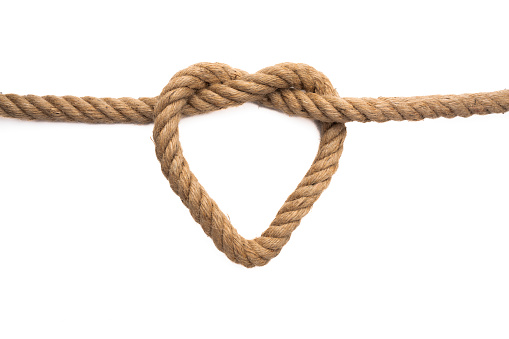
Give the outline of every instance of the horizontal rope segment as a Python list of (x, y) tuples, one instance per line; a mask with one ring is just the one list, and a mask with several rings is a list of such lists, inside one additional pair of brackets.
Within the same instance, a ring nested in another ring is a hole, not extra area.
[[(248, 94), (250, 98), (241, 98), (241, 103), (252, 100), (266, 107), (271, 107), (292, 115), (328, 122), (379, 122), (408, 120), (413, 121), (443, 117), (448, 118), (509, 112), (509, 90), (455, 95), (439, 95), (404, 97), (353, 98), (330, 95), (321, 95), (293, 88), (276, 90), (267, 96)], [(0, 94), (0, 116), (25, 120), (34, 120), (91, 123), (117, 123), (148, 124), (154, 122), (154, 110), (158, 97), (127, 98), (105, 98), (68, 96)], [(209, 111), (218, 110), (231, 103), (236, 93), (228, 95), (224, 89), (214, 87), (225, 87), (221, 86), (211, 86), (206, 90), (197, 91), (183, 110), (183, 115), (194, 115)]]

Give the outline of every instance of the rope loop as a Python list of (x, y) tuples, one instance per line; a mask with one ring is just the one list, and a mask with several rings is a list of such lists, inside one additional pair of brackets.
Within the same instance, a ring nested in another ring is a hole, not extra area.
[(175, 74), (161, 92), (154, 110), (154, 125), (153, 138), (155, 142), (157, 157), (161, 164), (161, 168), (171, 187), (189, 210), (193, 218), (199, 223), (206, 234), (211, 237), (216, 247), (234, 262), (249, 267), (264, 265), (279, 254), (284, 245), (288, 242), (292, 233), (330, 182), (332, 175), (336, 172), (346, 133), (346, 128), (343, 122), (319, 122), (321, 126), (321, 139), (318, 152), (310, 168), (295, 190), (287, 199), (268, 228), (257, 238), (248, 240), (241, 236), (232, 225), (228, 217), (222, 212), (191, 171), (183, 153), (179, 138), (178, 125), (182, 115), (194, 115), (240, 105), (246, 102), (254, 102), (270, 108), (282, 110), (282, 106), (287, 106), (285, 98), (299, 92), (305, 95), (314, 94), (321, 96), (338, 96), (328, 77), (306, 64), (284, 63), (265, 68), (256, 73), (252, 74), (218, 63), (198, 63)]

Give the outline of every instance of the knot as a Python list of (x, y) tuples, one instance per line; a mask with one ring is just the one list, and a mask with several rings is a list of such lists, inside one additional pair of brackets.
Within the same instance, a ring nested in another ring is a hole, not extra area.
[(325, 101), (321, 97), (339, 97), (328, 78), (320, 72), (305, 64), (285, 63), (265, 68), (253, 74), (242, 71), (220, 63), (198, 63), (175, 74), (164, 88), (154, 109), (154, 138), (157, 157), (161, 164), (161, 168), (171, 187), (189, 210), (194, 220), (200, 224), (207, 235), (211, 237), (217, 248), (231, 260), (247, 267), (262, 266), (278, 255), (302, 219), (310, 210), (314, 203), (329, 184), (332, 176), (337, 169), (346, 133), (345, 125), (341, 122), (327, 122), (327, 118), (317, 119), (321, 127), (321, 139), (318, 152), (310, 168), (295, 190), (287, 199), (268, 228), (257, 238), (248, 240), (239, 235), (227, 216), (223, 213), (194, 176), (184, 156), (180, 142), (178, 125), (182, 115), (195, 115), (252, 102), (291, 114), (305, 107), (307, 112), (325, 115), (330, 111), (329, 106), (317, 104)]

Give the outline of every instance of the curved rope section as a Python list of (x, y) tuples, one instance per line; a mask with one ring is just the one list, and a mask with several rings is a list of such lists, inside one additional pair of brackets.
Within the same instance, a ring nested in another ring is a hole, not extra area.
[[(172, 188), (189, 210), (194, 219), (199, 223), (206, 234), (211, 237), (217, 248), (231, 260), (247, 267), (262, 266), (278, 255), (302, 219), (310, 210), (313, 204), (329, 184), (332, 176), (337, 169), (347, 129), (343, 123), (321, 123), (321, 140), (318, 152), (311, 167), (295, 190), (287, 199), (268, 228), (260, 237), (248, 240), (239, 235), (227, 216), (222, 212), (191, 171), (183, 153), (179, 138), (178, 123), (184, 112), (199, 108), (200, 113), (215, 110), (218, 104), (224, 108), (241, 104), (248, 101), (260, 101), (266, 95), (284, 88), (296, 88), (324, 95), (337, 95), (329, 80), (322, 74), (306, 65), (288, 64), (279, 67), (294, 74), (289, 81), (280, 82), (278, 88), (261, 85), (255, 89), (259, 94), (246, 94), (242, 91), (232, 90), (232, 83), (239, 87), (247, 85), (241, 79), (246, 77), (245, 73), (223, 64), (212, 64), (202, 63), (190, 67), (176, 74), (162, 91), (159, 101), (155, 108), (156, 116), (153, 136), (156, 146), (156, 154), (161, 164), (162, 172), (169, 181)], [(216, 93), (209, 88), (227, 95), (231, 98), (227, 101), (213, 95), (207, 96), (214, 99), (204, 100), (202, 93)], [(267, 76), (261, 70), (257, 75), (262, 83)]]

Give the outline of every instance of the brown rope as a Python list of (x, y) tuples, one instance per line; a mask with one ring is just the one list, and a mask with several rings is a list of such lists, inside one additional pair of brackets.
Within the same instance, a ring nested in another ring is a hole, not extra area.
[[(306, 64), (285, 63), (266, 68), (252, 74), (218, 63), (199, 63), (175, 74), (157, 98), (106, 98), (63, 96), (47, 96), (0, 94), (0, 116), (29, 120), (64, 121), (95, 123), (125, 123), (146, 124), (154, 121), (153, 136), (162, 171), (193, 217), (202, 227), (205, 233), (212, 238), (216, 246), (233, 261), (248, 267), (264, 265), (279, 253), (301, 221), (330, 182), (332, 176), (337, 169), (346, 133), (345, 123), (352, 121), (364, 122), (373, 121), (379, 122), (408, 120), (415, 121), (427, 118), (451, 117), (468, 117), (474, 114), (504, 113), (509, 110), (509, 90), (485, 93), (410, 97), (370, 98), (340, 98), (326, 76)], [(246, 102), (252, 102), (290, 114), (314, 119), (320, 122), (322, 131), (319, 149), (312, 165), (296, 189), (287, 199), (266, 231), (258, 238), (247, 240), (239, 235), (226, 216), (196, 179), (184, 157), (179, 140), (178, 124), (182, 115), (195, 115), (239, 105)]]
[[(322, 95), (297, 88), (289, 88), (287, 84), (295, 82), (295, 77), (301, 76), (306, 65), (285, 63), (264, 69), (253, 75), (237, 70), (238, 77), (230, 81), (198, 90), (181, 112), (185, 115), (194, 115), (224, 108), (250, 101), (294, 115), (326, 122), (365, 122), (374, 121), (379, 122), (408, 120), (415, 121), (427, 118), (439, 118), (468, 117), (475, 114), (503, 113), (509, 110), (509, 90), (473, 94), (402, 97), (358, 98), (340, 97), (334, 94)], [(154, 121), (154, 109), (159, 97), (125, 98), (106, 98), (46, 95), (45, 96), (8, 94), (0, 94), (0, 116), (28, 120), (35, 120), (98, 123), (123, 123), (148, 124)], [(186, 75), (198, 79), (205, 76), (205, 71), (213, 65), (203, 63), (189, 67), (195, 69), (193, 75)]]

